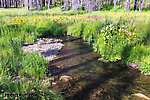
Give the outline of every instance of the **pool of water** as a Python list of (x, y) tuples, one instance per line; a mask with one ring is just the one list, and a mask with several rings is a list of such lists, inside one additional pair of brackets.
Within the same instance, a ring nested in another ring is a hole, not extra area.
[[(78, 40), (70, 41), (65, 41), (64, 44), (65, 45), (58, 56), (54, 60), (50, 61), (49, 67), (51, 71), (52, 75), (54, 77), (56, 84), (53, 88), (55, 90), (62, 93), (62, 94), (66, 100), (130, 100), (143, 100), (140, 98), (136, 98), (138, 97), (131, 96), (131, 94), (136, 93), (141, 93), (149, 97), (150, 97), (150, 77), (142, 75), (138, 70), (131, 69), (126, 66), (122, 66), (120, 62), (112, 63), (105, 63), (101, 61), (98, 60), (99, 56), (99, 54), (94, 52), (92, 48), (89, 44), (85, 43), (84, 43), (82, 39), (76, 39)], [(68, 82), (66, 82), (60, 81), (60, 77), (63, 75), (67, 75), (73, 78)]]

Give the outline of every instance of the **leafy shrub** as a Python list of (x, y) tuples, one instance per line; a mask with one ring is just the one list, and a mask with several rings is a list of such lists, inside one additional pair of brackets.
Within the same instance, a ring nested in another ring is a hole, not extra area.
[(58, 23), (54, 21), (55, 22), (46, 21), (45, 22), (38, 26), (37, 27), (36, 31), (38, 34), (37, 35), (41, 37), (42, 36), (47, 36), (51, 35), (56, 36), (60, 36), (65, 35), (66, 30), (66, 26), (60, 23)]
[(22, 66), (20, 67), (22, 67), (19, 72), (19, 75), (22, 76), (28, 76), (38, 78), (43, 78), (47, 71), (48, 67), (47, 65), (48, 63), (49, 62), (45, 61), (44, 57), (39, 53), (40, 54), (36, 53), (27, 53), (24, 57), (21, 63)]
[(82, 35), (85, 24), (80, 22), (81, 23), (75, 23), (73, 26), (69, 27), (68, 28), (67, 34), (70, 35), (72, 35), (76, 37), (81, 37), (83, 34)]
[(36, 39), (36, 36), (34, 35), (27, 35), (25, 39), (25, 43), (31, 44), (35, 43)]
[(82, 36), (85, 41), (92, 42), (94, 38), (95, 36), (96, 38), (97, 33), (98, 35), (99, 30), (98, 26), (99, 28), (100, 24), (99, 22), (88, 22), (88, 24), (87, 22), (83, 31), (83, 35)]
[(52, 30), (51, 31), (52, 24), (53, 23), (47, 20), (45, 20), (45, 21), (38, 25), (36, 29), (36, 31), (38, 34), (36, 35), (41, 36), (46, 36), (50, 35), (50, 34)]
[(66, 35), (66, 32), (67, 30), (65, 26), (61, 26), (57, 27), (53, 32), (53, 35), (56, 36), (61, 36)]
[(150, 75), (150, 56), (146, 56), (148, 57), (142, 57), (142, 64), (140, 68), (141, 72), (145, 74), (146, 75)]
[(29, 11), (35, 11), (35, 8), (29, 8)]
[(41, 28), (37, 28), (37, 30), (36, 30), (38, 34), (38, 36), (42, 37), (40, 36), (46, 36), (50, 35), (50, 28), (44, 27), (39, 27)]
[(47, 5), (46, 7), (42, 7), (41, 10), (47, 10), (48, 9)]
[[(147, 46), (146, 48), (145, 46), (140, 44), (135, 44), (137, 45), (133, 46), (132, 47), (129, 54), (127, 54), (128, 56), (126, 60), (126, 62), (127, 64), (133, 62), (138, 63), (142, 62), (142, 58), (145, 56), (148, 56), (148, 52), (150, 51), (147, 50)], [(128, 49), (129, 49), (129, 48), (128, 47)], [(127, 51), (126, 50), (126, 52), (127, 52)]]
[(42, 82), (38, 81), (31, 80), (33, 81), (22, 79), (17, 79), (17, 80), (10, 76), (6, 75), (1, 75), (0, 86), (0, 91), (1, 89), (0, 94), (1, 94), (0, 97), (1, 100), (5, 99), (12, 100), (18, 99), (21, 100), (27, 99), (28, 100), (39, 100), (43, 99), (50, 100), (48, 99), (53, 100), (61, 100), (63, 99), (61, 95), (50, 89), (44, 86)]

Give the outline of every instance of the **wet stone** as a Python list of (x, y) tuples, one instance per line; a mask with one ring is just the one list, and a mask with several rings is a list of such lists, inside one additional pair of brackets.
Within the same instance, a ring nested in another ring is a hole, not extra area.
[(64, 75), (65, 76), (61, 76), (60, 79), (60, 80), (64, 82), (68, 82), (68, 81), (72, 80), (72, 77)]

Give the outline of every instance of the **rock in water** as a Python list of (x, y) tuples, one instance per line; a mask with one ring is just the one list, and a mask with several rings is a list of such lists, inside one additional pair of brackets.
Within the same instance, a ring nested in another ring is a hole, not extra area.
[(61, 76), (60, 80), (66, 82), (67, 82), (73, 79), (72, 78), (72, 77), (64, 75), (65, 76)]
[(150, 98), (144, 95), (145, 94), (138, 93), (133, 94), (131, 95), (134, 96), (142, 98), (148, 100), (150, 100)]

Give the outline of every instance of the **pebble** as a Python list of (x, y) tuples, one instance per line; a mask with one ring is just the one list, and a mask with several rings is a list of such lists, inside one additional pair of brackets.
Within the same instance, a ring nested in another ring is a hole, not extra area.
[(23, 46), (23, 51), (26, 52), (35, 52), (40, 53), (45, 56), (45, 59), (49, 61), (53, 60), (56, 56), (57, 55), (58, 55), (60, 49), (64, 46), (61, 42), (63, 41), (59, 39), (49, 38), (39, 38), (41, 39), (37, 39), (37, 43), (32, 45)]

